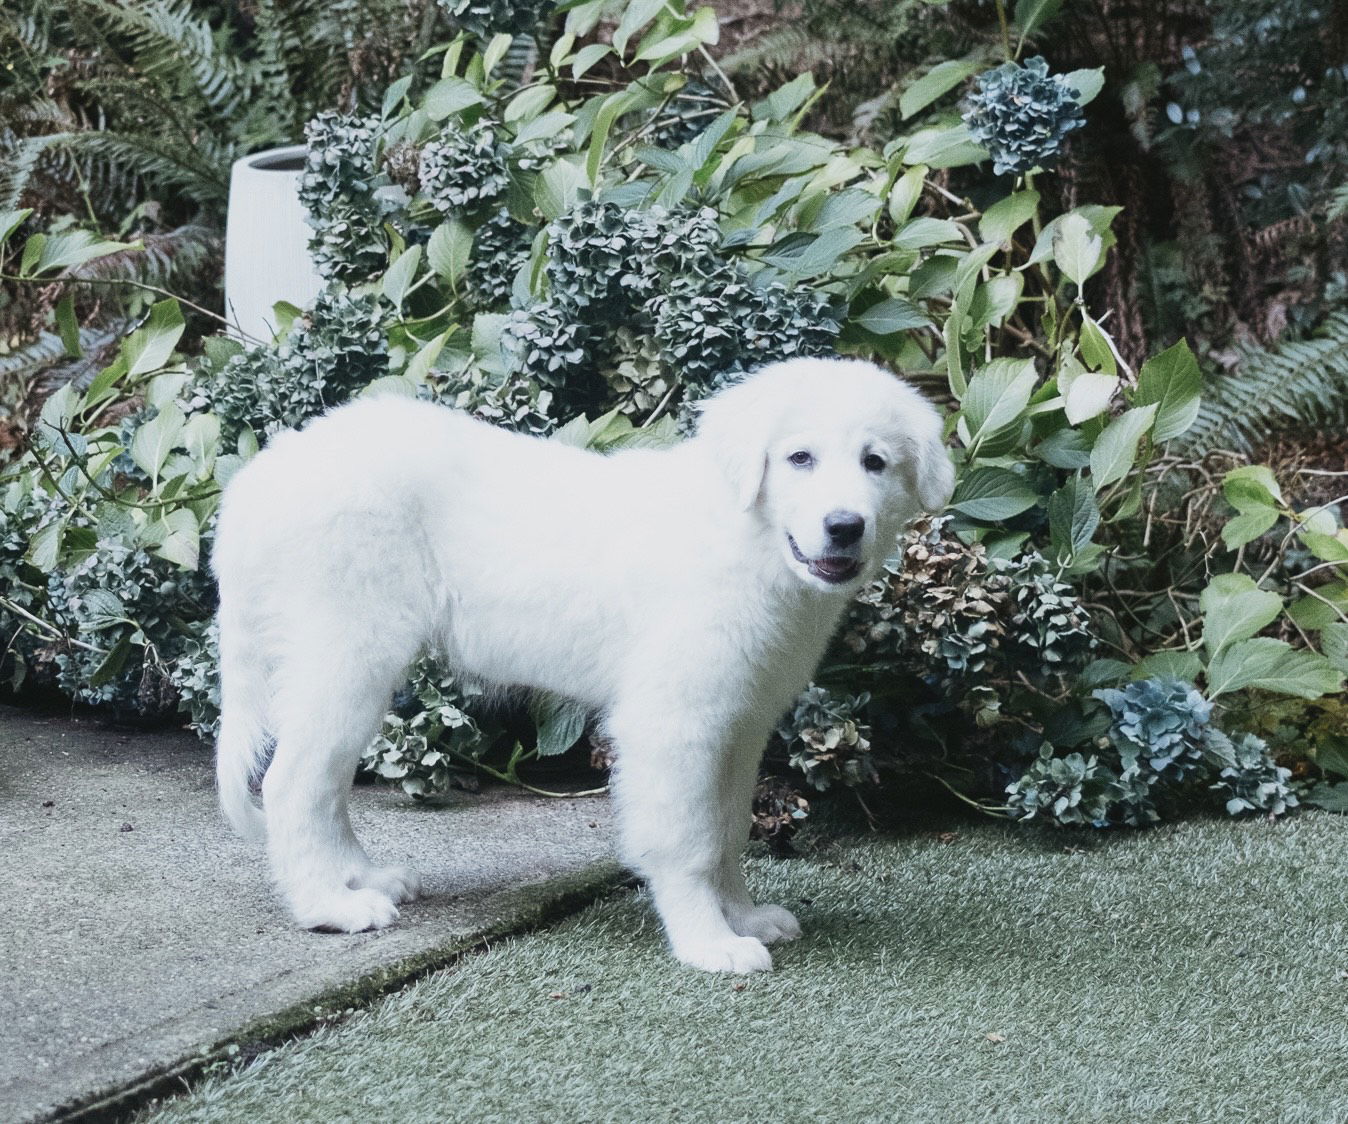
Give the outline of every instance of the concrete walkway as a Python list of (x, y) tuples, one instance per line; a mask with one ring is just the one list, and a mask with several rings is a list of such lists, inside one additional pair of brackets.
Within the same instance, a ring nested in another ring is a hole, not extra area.
[(616, 881), (619, 872), (611, 857), (608, 804), (603, 798), (547, 799), (500, 790), (479, 796), (457, 794), (441, 807), (417, 805), (391, 789), (358, 787), (352, 813), (358, 832), (376, 861), (407, 862), (421, 871), (429, 897), (406, 907), (392, 930), (348, 936), (310, 933), (294, 929), (268, 887), (263, 854), (230, 833), (215, 808), (209, 751), (187, 734), (131, 732), (0, 708), (0, 1084), (0, 1121), (105, 1117), (147, 1096), (182, 1088), (180, 1078), (313, 1025), (418, 975), (491, 937), (529, 927), (585, 902)]

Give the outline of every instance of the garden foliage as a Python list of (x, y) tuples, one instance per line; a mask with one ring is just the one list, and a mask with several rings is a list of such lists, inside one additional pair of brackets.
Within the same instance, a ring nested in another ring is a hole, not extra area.
[[(817, 789), (923, 773), (996, 812), (1063, 823), (1148, 823), (1185, 792), (1214, 791), (1230, 812), (1279, 812), (1297, 801), (1261, 740), (1220, 734), (1213, 717), (1252, 690), (1316, 698), (1340, 689), (1348, 644), (1348, 539), (1333, 508), (1292, 509), (1267, 470), (1234, 470), (1223, 485), (1234, 515), (1221, 534), (1232, 553), (1275, 528), (1319, 559), (1290, 587), (1250, 573), (1240, 552), (1163, 614), (1144, 622), (1104, 579), (1112, 559), (1146, 552), (1138, 528), (1158, 493), (1146, 466), (1184, 435), (1200, 411), (1201, 375), (1183, 340), (1133, 370), (1122, 357), (1089, 282), (1109, 261), (1118, 209), (1085, 204), (1053, 214), (1038, 189), (1104, 82), (1098, 70), (1055, 74), (1041, 58), (987, 69), (957, 115), (936, 119), (876, 147), (846, 147), (802, 127), (818, 89), (806, 73), (749, 105), (695, 61), (718, 32), (713, 12), (632, 0), (604, 40), (591, 36), (606, 5), (574, 2), (531, 77), (522, 83), (502, 71), (512, 37), (496, 4), (452, 5), (473, 31), (432, 54), (432, 64), (391, 84), (377, 112), (323, 113), (310, 124), (303, 188), (318, 264), (332, 284), (310, 310), (282, 309), (279, 339), (250, 347), (214, 338), (191, 360), (175, 352), (183, 324), (172, 301), (161, 302), (86, 390), (68, 386), (49, 399), (29, 452), (0, 492), (0, 607), (11, 675), (52, 679), (73, 696), (151, 713), (177, 703), (205, 733), (214, 721), (210, 584), (201, 576), (220, 488), (265, 439), (358, 394), (414, 394), (458, 406), (498, 425), (602, 450), (674, 440), (698, 399), (765, 362), (802, 355), (857, 354), (901, 369), (945, 404), (959, 482), (948, 510), (906, 532), (881, 577), (861, 594), (817, 678), (781, 725), (776, 753)], [(420, 796), (445, 787), (455, 770), (511, 745), (510, 762), (566, 749), (581, 735), (585, 717), (545, 699), (534, 705), (532, 731), (478, 707), (473, 689), (423, 662), (366, 757), (366, 766)], [(38, 233), (10, 254), (8, 269), (38, 281), (121, 245)], [(949, 174), (993, 159), (995, 176), (981, 206), (949, 191)], [(929, 102), (974, 72), (915, 93)], [(781, 825), (808, 805), (779, 798)], [(114, 422), (108, 407), (131, 399), (140, 408)], [(24, 221), (23, 211), (0, 217), (0, 237)]]

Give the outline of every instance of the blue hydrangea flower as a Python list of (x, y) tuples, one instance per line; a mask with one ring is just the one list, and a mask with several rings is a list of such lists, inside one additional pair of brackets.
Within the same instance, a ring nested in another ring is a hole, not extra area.
[(1085, 125), (1084, 113), (1076, 100), (1079, 94), (1062, 75), (1050, 75), (1045, 59), (1035, 56), (1022, 66), (1010, 61), (977, 76), (978, 91), (967, 96), (963, 117), (973, 140), (987, 148), (993, 158), (995, 173), (1025, 173), (1037, 167), (1050, 168), (1058, 161), (1066, 134)]
[(1158, 773), (1172, 766), (1180, 773), (1197, 762), (1201, 740), (1210, 720), (1212, 705), (1189, 683), (1176, 679), (1158, 677), (1131, 683), (1121, 689), (1098, 689), (1092, 695), (1108, 705), (1114, 720), (1110, 732), (1119, 749), (1128, 773), (1135, 771), (1140, 757), (1145, 757), (1152, 770)]

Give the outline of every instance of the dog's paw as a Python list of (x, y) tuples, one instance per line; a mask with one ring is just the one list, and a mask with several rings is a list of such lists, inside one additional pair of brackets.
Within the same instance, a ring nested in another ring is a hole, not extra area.
[(389, 927), (397, 918), (400, 912), (388, 894), (373, 888), (342, 889), (315, 896), (296, 906), (295, 915), (300, 925), (307, 929), (352, 933)]
[(418, 873), (410, 867), (398, 865), (379, 867), (371, 866), (357, 873), (349, 884), (353, 888), (364, 888), (374, 890), (385, 895), (395, 903), (399, 904), (415, 900), (421, 893), (421, 879)]
[(746, 936), (729, 936), (697, 941), (685, 941), (673, 949), (675, 957), (682, 962), (705, 971), (741, 974), (772, 970), (772, 958), (764, 944), (755, 938)]
[(766, 945), (777, 942), (797, 939), (801, 934), (801, 927), (794, 915), (783, 907), (767, 904), (752, 907), (729, 919), (731, 927), (741, 936), (754, 938)]

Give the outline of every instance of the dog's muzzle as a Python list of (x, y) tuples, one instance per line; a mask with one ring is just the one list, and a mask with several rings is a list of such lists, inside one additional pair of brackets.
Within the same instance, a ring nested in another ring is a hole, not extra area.
[(857, 576), (861, 568), (861, 562), (858, 557), (851, 555), (828, 555), (812, 560), (803, 555), (792, 535), (788, 533), (787, 537), (790, 548), (795, 559), (807, 568), (811, 575), (831, 584), (841, 584), (851, 580)]

